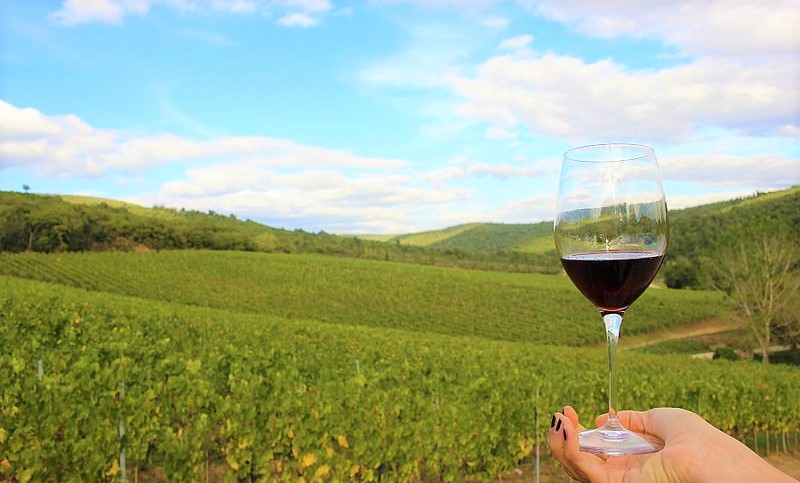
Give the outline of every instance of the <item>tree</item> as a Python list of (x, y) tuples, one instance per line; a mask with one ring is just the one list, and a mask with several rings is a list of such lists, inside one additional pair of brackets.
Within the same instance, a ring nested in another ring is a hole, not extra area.
[(772, 226), (740, 228), (736, 233), (706, 264), (706, 270), (711, 286), (725, 294), (734, 304), (743, 318), (747, 321), (750, 331), (761, 350), (762, 362), (769, 363), (769, 349), (777, 325), (776, 321), (784, 308), (792, 303), (800, 288), (800, 277), (798, 273), (800, 258), (797, 239), (785, 228), (776, 229)]
[(776, 320), (774, 321), (775, 327), (773, 334), (775, 340), (788, 345), (796, 351), (800, 348), (800, 289), (796, 295), (788, 300), (782, 311), (777, 316)]
[(28, 184), (23, 184), (22, 187), (25, 193), (29, 193), (31, 188), (30, 187)]

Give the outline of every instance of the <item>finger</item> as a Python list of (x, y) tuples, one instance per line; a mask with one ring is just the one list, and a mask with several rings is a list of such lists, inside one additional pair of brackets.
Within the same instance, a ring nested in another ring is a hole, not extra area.
[(580, 424), (578, 414), (572, 406), (567, 405), (564, 408), (563, 414), (568, 418), (569, 418), (575, 428), (580, 432), (586, 429)]
[(589, 475), (596, 474), (599, 466), (604, 460), (595, 455), (580, 451), (578, 434), (582, 427), (576, 424), (577, 420), (577, 413), (570, 407), (566, 407), (565, 414), (556, 413), (554, 419), (555, 423), (551, 428), (548, 434), (548, 443), (554, 455), (561, 463), (566, 471), (571, 477), (580, 481), (590, 481)]
[[(706, 424), (704, 420), (695, 414), (685, 410), (676, 408), (657, 408), (645, 412), (637, 411), (620, 411), (618, 415), (620, 423), (626, 428), (636, 432), (655, 435), (665, 440), (687, 431), (687, 427)], [(602, 414), (595, 419), (597, 427), (604, 425), (608, 418), (608, 414)]]
[(566, 473), (573, 479), (581, 480), (574, 472), (572, 462), (567, 458), (566, 453), (567, 438), (563, 434), (569, 435), (571, 424), (570, 419), (562, 413), (556, 412), (551, 419), (551, 427), (548, 433), (547, 438), (548, 444), (553, 454), (562, 465)]

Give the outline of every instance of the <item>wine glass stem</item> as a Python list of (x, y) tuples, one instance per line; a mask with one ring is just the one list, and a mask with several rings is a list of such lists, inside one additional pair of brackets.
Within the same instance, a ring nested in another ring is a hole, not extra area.
[(616, 365), (617, 349), (622, 319), (622, 315), (615, 313), (608, 313), (603, 315), (603, 320), (605, 325), (607, 338), (609, 373), (608, 400), (609, 402), (607, 428), (612, 429), (622, 428), (617, 415), (618, 406), (617, 391), (617, 382)]

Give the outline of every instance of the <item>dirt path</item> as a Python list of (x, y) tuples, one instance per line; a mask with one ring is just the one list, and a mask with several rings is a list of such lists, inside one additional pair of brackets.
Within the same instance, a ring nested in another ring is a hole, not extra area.
[[(704, 336), (728, 332), (745, 327), (742, 322), (730, 317), (721, 317), (717, 318), (707, 319), (696, 323), (683, 325), (673, 328), (661, 330), (645, 334), (626, 336), (624, 332), (624, 323), (620, 339), (620, 349), (623, 350), (638, 348), (656, 344), (661, 342), (687, 338)], [(595, 345), (599, 348), (605, 347), (605, 343)]]

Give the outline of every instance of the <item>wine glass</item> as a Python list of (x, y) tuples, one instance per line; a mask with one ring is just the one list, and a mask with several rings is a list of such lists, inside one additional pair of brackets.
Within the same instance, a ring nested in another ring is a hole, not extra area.
[(609, 401), (608, 422), (601, 427), (579, 433), (580, 450), (603, 455), (625, 455), (655, 452), (663, 448), (663, 441), (651, 435), (635, 433), (623, 427), (618, 419), (616, 357), (620, 328), (625, 311), (645, 290), (658, 272), (666, 251), (668, 236), (667, 207), (654, 149), (643, 145), (615, 143), (586, 146), (569, 150), (564, 155), (560, 179), (554, 230), (555, 246), (564, 270), (582, 294), (597, 307), (605, 325), (608, 346), (609, 380), (608, 395)]

